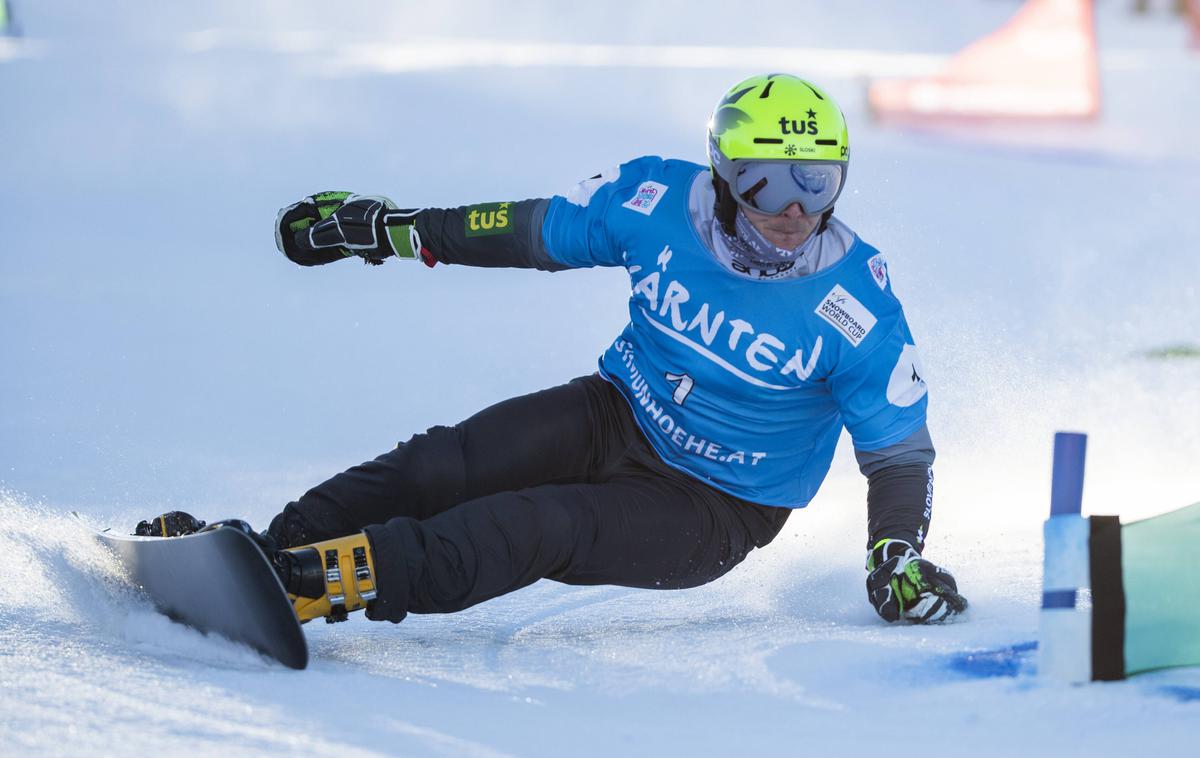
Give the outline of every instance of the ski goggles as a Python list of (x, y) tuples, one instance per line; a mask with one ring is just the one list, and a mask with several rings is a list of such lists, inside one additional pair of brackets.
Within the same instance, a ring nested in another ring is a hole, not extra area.
[(728, 180), (737, 203), (760, 213), (774, 215), (781, 213), (793, 203), (798, 203), (808, 216), (823, 213), (833, 207), (843, 187), (846, 173), (846, 166), (843, 162), (789, 161), (734, 161), (731, 168), (732, 178)]

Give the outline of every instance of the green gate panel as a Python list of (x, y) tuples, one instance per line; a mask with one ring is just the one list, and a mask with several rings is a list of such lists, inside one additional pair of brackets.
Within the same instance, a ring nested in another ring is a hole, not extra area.
[(1160, 516), (1123, 525), (1121, 529), (1122, 570), (1126, 608), (1125, 633), (1125, 669), (1128, 674), (1175, 666), (1200, 665), (1200, 573), (1195, 566), (1200, 548), (1200, 502)]

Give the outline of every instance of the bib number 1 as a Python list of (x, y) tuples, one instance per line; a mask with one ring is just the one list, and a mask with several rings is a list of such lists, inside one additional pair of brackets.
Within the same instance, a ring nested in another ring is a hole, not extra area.
[(673, 399), (676, 404), (682, 405), (691, 391), (694, 385), (694, 381), (688, 374), (680, 374), (666, 373), (665, 378), (670, 382), (676, 386), (676, 388), (673, 394)]

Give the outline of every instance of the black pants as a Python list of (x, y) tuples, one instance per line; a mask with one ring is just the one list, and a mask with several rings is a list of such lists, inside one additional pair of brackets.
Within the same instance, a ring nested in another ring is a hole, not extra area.
[(578, 585), (604, 584), (671, 589), (699, 586), (724, 574), (755, 548), (769, 543), (782, 528), (791, 510), (754, 504), (728, 495), (662, 463), (642, 435), (623, 396), (602, 378), (594, 374), (554, 388), (499, 403), (452, 427), (434, 427), (373, 460), (337, 475), (290, 504), (271, 524), (270, 532), (285, 545), (305, 544), (365, 529), (373, 548), (379, 596), (369, 616), (398, 622), (408, 614), (457, 611), (546, 578)]

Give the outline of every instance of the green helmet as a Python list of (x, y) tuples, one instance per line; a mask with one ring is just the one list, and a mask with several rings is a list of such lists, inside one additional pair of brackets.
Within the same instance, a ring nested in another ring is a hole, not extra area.
[(752, 77), (733, 86), (716, 106), (708, 125), (708, 151), (717, 197), (717, 216), (731, 233), (737, 203), (763, 213), (779, 213), (792, 202), (800, 202), (806, 213), (825, 213), (827, 217), (844, 185), (849, 155), (848, 133), (845, 118), (833, 98), (814, 84), (789, 74), (769, 74)]

